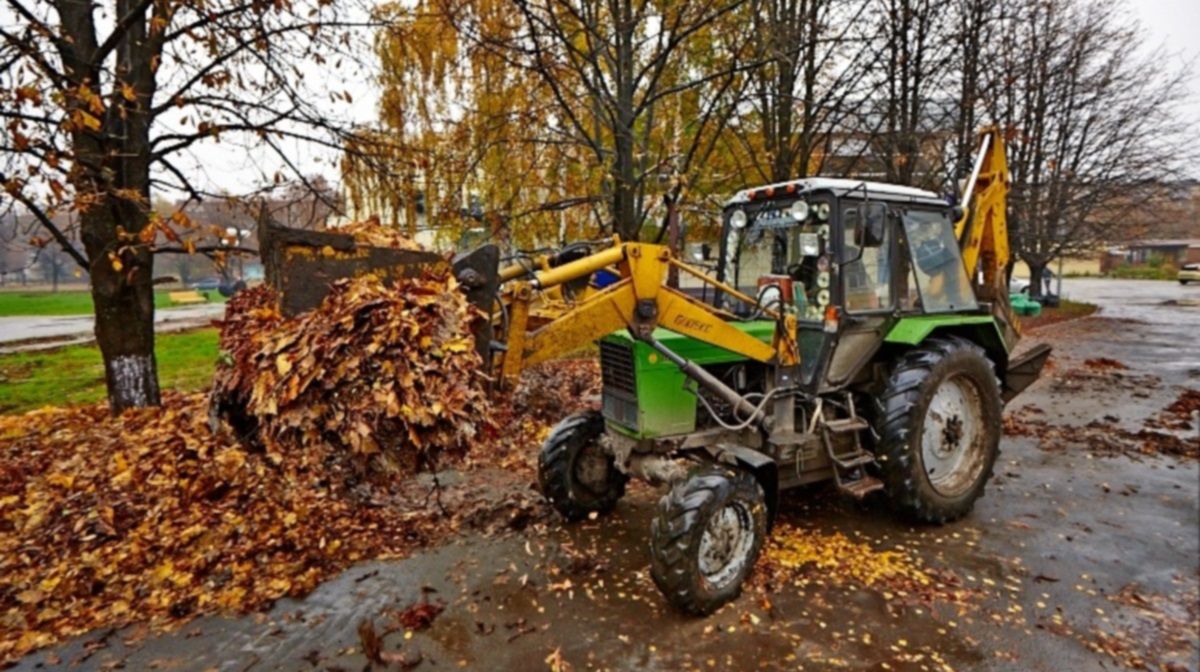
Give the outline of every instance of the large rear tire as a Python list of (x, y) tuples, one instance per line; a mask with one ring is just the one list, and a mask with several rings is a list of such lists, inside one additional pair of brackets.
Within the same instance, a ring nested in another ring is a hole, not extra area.
[(888, 496), (895, 508), (919, 521), (940, 524), (959, 519), (971, 511), (976, 500), (982, 496), (999, 451), (1003, 403), (993, 364), (980, 347), (965, 339), (951, 336), (934, 338), (900, 358), (892, 372), (881, 400), (882, 409), (876, 429), (880, 439), (876, 452)]
[(539, 481), (542, 492), (556, 509), (568, 520), (581, 520), (593, 512), (603, 514), (611, 511), (624, 493), (628, 477), (616, 468), (613, 458), (604, 451), (599, 440), (605, 431), (605, 423), (601, 412), (589, 410), (575, 413), (562, 420), (553, 430), (543, 445), (539, 457)]
[(677, 483), (661, 500), (651, 526), (651, 575), (670, 604), (681, 611), (696, 615), (710, 614), (739, 595), (744, 581), (752, 570), (767, 535), (767, 511), (763, 490), (751, 473), (740, 469), (711, 465), (694, 472), (687, 480)]

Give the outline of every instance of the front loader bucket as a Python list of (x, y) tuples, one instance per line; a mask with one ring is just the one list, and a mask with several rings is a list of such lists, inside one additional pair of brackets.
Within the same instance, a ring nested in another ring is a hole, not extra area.
[[(426, 270), (453, 270), (469, 300), (487, 315), (490, 310), (499, 285), (498, 269), (499, 251), (495, 245), (487, 245), (449, 260), (443, 255), (432, 252), (362, 245), (350, 234), (334, 232), (293, 229), (273, 222), (260, 221), (258, 235), (266, 282), (279, 292), (281, 313), (289, 317), (317, 307), (329, 292), (331, 284), (339, 279), (370, 274), (381, 275), (385, 280), (403, 277), (414, 277)], [(477, 349), (487, 362), (492, 328), (489, 320), (479, 320), (475, 332)]]
[(318, 306), (329, 292), (332, 283), (343, 278), (360, 276), (369, 273), (381, 273), (387, 277), (414, 277), (426, 269), (448, 268), (449, 264), (441, 255), (429, 252), (394, 249), (359, 245), (352, 235), (327, 231), (315, 231), (295, 229), (269, 222), (259, 228), (260, 253), (264, 265), (265, 279), (280, 295), (280, 311), (290, 317)]
[(1005, 404), (1037, 380), (1052, 350), (1050, 345), (1043, 343), (1035, 346), (1018, 356), (1010, 360), (1002, 388), (1002, 397)]

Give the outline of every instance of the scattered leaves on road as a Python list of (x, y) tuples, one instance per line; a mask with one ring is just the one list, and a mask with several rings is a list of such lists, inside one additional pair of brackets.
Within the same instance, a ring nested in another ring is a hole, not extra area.
[(967, 602), (970, 594), (953, 574), (926, 566), (915, 553), (901, 546), (882, 551), (867, 541), (851, 539), (841, 532), (831, 532), (785, 523), (774, 528), (759, 566), (760, 580), (802, 588), (813, 586), (841, 588), (870, 588), (880, 591), (889, 599), (909, 600), (917, 602)]
[[(1139, 459), (1145, 456), (1168, 456), (1200, 460), (1200, 436), (1195, 433), (1191, 418), (1200, 403), (1200, 392), (1185, 388), (1175, 401), (1158, 413), (1140, 420), (1136, 430), (1129, 427), (1130, 423), (1121, 417), (1123, 406), (1114, 406), (1083, 424), (1050, 422), (1044, 409), (1026, 405), (1004, 414), (1003, 427), (1006, 435), (1034, 437), (1043, 450), (1065, 452), (1081, 448), (1098, 457), (1124, 456)], [(1054, 393), (1074, 396), (1107, 394), (1115, 391), (1132, 393), (1136, 397), (1141, 391), (1161, 388), (1161, 381), (1154, 376), (1129, 373), (1123, 363), (1105, 358), (1086, 359), (1083, 366), (1066, 368), (1053, 374), (1049, 384)]]

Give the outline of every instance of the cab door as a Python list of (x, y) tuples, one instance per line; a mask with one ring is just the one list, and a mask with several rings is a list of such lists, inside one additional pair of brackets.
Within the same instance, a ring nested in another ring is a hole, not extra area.
[[(894, 274), (899, 253), (898, 242), (899, 238), (898, 223), (889, 209), (874, 215), (884, 220), (867, 222), (864, 201), (843, 200), (839, 204), (841, 218), (835, 242), (835, 251), (840, 262), (837, 266), (837, 304), (842, 309), (837, 339), (824, 380), (823, 389), (839, 388), (852, 381), (854, 377), (871, 359), (882, 344), (884, 336), (894, 320), (897, 303), (897, 283)], [(856, 240), (856, 231), (860, 230), (860, 222), (874, 225), (882, 240)]]

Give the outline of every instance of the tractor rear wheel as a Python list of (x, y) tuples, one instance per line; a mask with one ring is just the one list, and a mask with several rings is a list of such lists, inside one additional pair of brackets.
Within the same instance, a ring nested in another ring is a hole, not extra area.
[(977, 499), (982, 496), (998, 454), (1001, 431), (1002, 401), (994, 366), (980, 347), (965, 339), (954, 336), (934, 338), (900, 358), (893, 370), (881, 400), (882, 411), (876, 426), (880, 438), (876, 453), (889, 499), (904, 513), (922, 522), (941, 524), (955, 520), (969, 513)]
[(767, 535), (767, 509), (762, 488), (751, 473), (740, 469), (711, 465), (698, 470), (685, 480), (677, 483), (660, 501), (651, 528), (651, 574), (656, 584), (674, 608), (696, 615), (708, 615), (738, 596), (744, 581), (752, 570)]
[(539, 481), (542, 492), (557, 510), (568, 520), (580, 520), (594, 512), (602, 514), (611, 511), (624, 493), (628, 477), (616, 468), (613, 458), (604, 451), (599, 441), (605, 430), (605, 423), (601, 412), (589, 410), (572, 414), (557, 424), (541, 448), (538, 465)]

